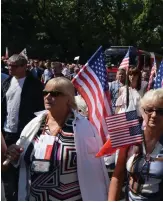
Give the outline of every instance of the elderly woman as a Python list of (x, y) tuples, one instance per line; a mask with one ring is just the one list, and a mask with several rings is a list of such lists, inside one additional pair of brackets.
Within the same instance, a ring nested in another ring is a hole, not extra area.
[[(19, 182), (19, 200), (40, 200), (50, 201), (61, 200), (69, 200), (73, 201), (78, 200), (89, 200), (93, 201), (100, 200), (107, 200), (108, 177), (105, 165), (104, 164), (104, 160), (95, 158), (95, 155), (102, 145), (102, 142), (96, 130), (86, 118), (76, 113), (76, 106), (74, 94), (74, 88), (71, 81), (63, 77), (58, 77), (49, 81), (46, 85), (44, 91), (44, 102), (46, 111), (38, 114), (38, 117), (34, 118), (24, 129), (19, 140), (18, 140), (17, 145), (13, 145), (8, 149), (7, 156), (16, 161), (19, 158), (17, 165), (20, 165)], [(73, 110), (75, 117), (73, 124), (70, 118)], [(20, 148), (24, 150), (20, 155)]]
[(163, 138), (163, 89), (158, 89), (156, 90), (152, 90), (147, 92), (141, 100), (140, 105), (142, 112), (143, 119), (145, 123), (144, 134), (144, 142), (140, 145), (129, 147), (131, 148), (120, 149), (118, 158), (115, 170), (110, 184), (109, 195), (109, 200), (113, 201), (118, 200), (122, 187), (124, 177), (125, 169), (127, 169), (128, 177), (128, 181), (126, 189), (127, 196), (127, 200), (140, 201), (159, 201), (163, 200)]
[[(136, 110), (137, 110), (138, 117), (139, 116), (141, 116), (140, 111), (138, 105), (139, 107), (139, 102), (141, 98), (144, 94), (147, 86), (145, 87), (141, 80), (141, 72), (137, 67), (131, 66), (130, 66), (127, 77), (128, 79), (128, 87), (126, 86), (121, 87), (119, 91), (119, 96), (116, 102), (116, 113), (119, 113), (127, 111)], [(127, 92), (127, 90), (129, 95), (128, 100), (128, 107), (127, 104), (127, 95), (126, 97)]]

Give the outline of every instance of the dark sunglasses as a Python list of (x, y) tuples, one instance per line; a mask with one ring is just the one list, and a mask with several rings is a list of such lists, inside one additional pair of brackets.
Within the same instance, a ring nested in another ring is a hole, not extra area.
[(145, 111), (144, 112), (147, 114), (151, 114), (155, 111), (157, 115), (163, 116), (163, 108), (156, 109), (148, 108), (143, 110)]
[(49, 93), (51, 97), (57, 97), (61, 95), (63, 95), (63, 93), (58, 91), (49, 91), (43, 90), (43, 96), (47, 96)]

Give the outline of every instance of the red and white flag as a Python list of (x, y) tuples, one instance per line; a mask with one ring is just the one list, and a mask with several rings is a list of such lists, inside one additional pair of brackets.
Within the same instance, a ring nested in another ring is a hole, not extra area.
[(127, 112), (110, 116), (106, 118), (106, 122), (108, 127), (108, 132), (110, 136), (110, 138), (104, 145), (101, 149), (96, 156), (99, 157), (108, 154), (114, 149), (116, 150), (117, 149), (121, 147), (124, 147), (138, 143), (141, 143), (143, 139), (141, 127), (139, 123), (136, 110), (128, 112)]
[(126, 54), (119, 67), (119, 69), (126, 69), (124, 70), (128, 71), (129, 65), (129, 58), (130, 52), (130, 48), (129, 48)]
[(8, 59), (9, 58), (9, 54), (8, 47), (6, 47), (5, 58)]
[(108, 134), (107, 128), (105, 120), (105, 117), (111, 115), (109, 88), (108, 84), (106, 68), (104, 62), (104, 55), (102, 49), (102, 47), (100, 47), (74, 78), (72, 81), (75, 87), (84, 99), (88, 107), (88, 116), (91, 123), (96, 127), (100, 135), (102, 138), (104, 144), (106, 141), (106, 137)]
[(155, 55), (154, 57), (153, 66), (152, 67), (149, 80), (148, 84), (147, 91), (151, 89), (152, 85), (153, 82), (156, 75), (156, 64)]
[(20, 53), (20, 55), (23, 55), (28, 61), (27, 51), (25, 47)]

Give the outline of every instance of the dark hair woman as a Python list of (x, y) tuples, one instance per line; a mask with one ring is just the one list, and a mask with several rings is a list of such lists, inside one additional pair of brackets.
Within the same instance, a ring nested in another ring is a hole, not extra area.
[(144, 95), (145, 91), (144, 87), (142, 87), (141, 78), (141, 71), (136, 67), (132, 66), (131, 65), (127, 74), (127, 84), (129, 85), (121, 87), (119, 91), (119, 96), (116, 102), (116, 113), (121, 113), (126, 111), (137, 110), (138, 117), (139, 116), (141, 116), (139, 109), (139, 102), (142, 96)]

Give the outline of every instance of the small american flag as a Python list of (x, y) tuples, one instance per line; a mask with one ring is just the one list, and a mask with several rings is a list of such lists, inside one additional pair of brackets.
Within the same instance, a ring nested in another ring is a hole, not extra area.
[(143, 140), (142, 132), (141, 127), (139, 123), (137, 115), (136, 110), (128, 112), (127, 112), (106, 117), (106, 121), (108, 129), (108, 134), (109, 132), (110, 137), (100, 150), (96, 155), (96, 157), (100, 157), (106, 155), (111, 154), (116, 151), (116, 149), (120, 148), (121, 147), (126, 147), (130, 145), (134, 145), (136, 143), (141, 143)]
[(141, 127), (139, 123), (136, 111), (135, 110), (133, 111), (127, 112), (111, 116), (106, 118), (106, 122), (108, 127), (108, 131), (110, 136), (110, 140), (113, 148), (115, 148), (131, 144), (138, 143), (142, 141), (142, 132)]
[(156, 76), (154, 85), (154, 89), (161, 88), (163, 88), (163, 59), (160, 65), (159, 69)]
[(20, 55), (24, 56), (28, 61), (27, 51), (25, 47), (21, 52)]
[(126, 71), (128, 71), (129, 65), (129, 60), (130, 48), (129, 48), (126, 54), (119, 67), (119, 69), (124, 68), (122, 69), (126, 69)]
[(149, 80), (148, 84), (147, 91), (151, 89), (153, 80), (154, 80), (154, 78), (156, 71), (156, 66), (155, 55), (154, 57), (153, 66), (152, 67)]
[(105, 117), (111, 115), (110, 103), (110, 99), (108, 82), (106, 68), (104, 62), (104, 56), (103, 51), (101, 46), (90, 59), (79, 72), (74, 78), (72, 81), (75, 87), (84, 99), (87, 104), (88, 108), (88, 116), (90, 121), (97, 129), (99, 133), (99, 134), (102, 138), (103, 142), (106, 142), (106, 137), (107, 133), (108, 133), (106, 124), (104, 116)]

